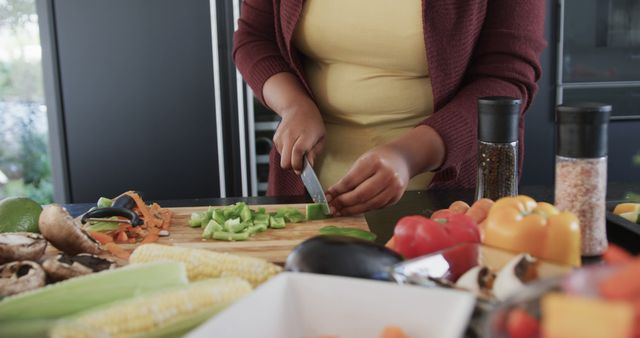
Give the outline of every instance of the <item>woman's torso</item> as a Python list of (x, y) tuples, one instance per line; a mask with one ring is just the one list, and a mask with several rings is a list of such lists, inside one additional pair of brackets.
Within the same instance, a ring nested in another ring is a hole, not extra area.
[[(421, 0), (307, 0), (294, 35), (294, 44), (306, 57), (304, 63), (305, 74), (323, 117), (327, 130), (325, 151), (318, 159), (316, 168), (323, 186), (328, 187), (344, 176), (355, 160), (366, 151), (396, 138), (428, 117), (433, 112), (433, 98), (425, 48), (422, 20)], [(431, 172), (415, 176), (410, 182), (409, 189), (425, 189), (432, 177)]]

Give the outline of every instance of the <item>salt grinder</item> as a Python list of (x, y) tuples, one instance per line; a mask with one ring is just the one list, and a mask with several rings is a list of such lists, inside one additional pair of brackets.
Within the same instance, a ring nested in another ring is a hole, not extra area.
[(597, 256), (603, 254), (608, 245), (606, 234), (606, 194), (607, 172), (607, 135), (609, 116), (612, 109), (610, 105), (594, 103), (579, 103), (558, 106), (556, 110), (556, 134), (555, 185), (555, 205), (562, 211), (568, 211), (574, 213), (579, 219), (581, 231), (581, 248), (583, 256)]

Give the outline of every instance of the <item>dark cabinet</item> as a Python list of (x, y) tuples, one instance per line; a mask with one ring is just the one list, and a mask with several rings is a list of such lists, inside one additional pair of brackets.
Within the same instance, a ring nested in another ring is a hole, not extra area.
[(47, 13), (51, 22), (49, 34), (55, 45), (48, 51), (57, 62), (59, 113), (62, 128), (59, 135), (65, 148), (67, 198), (69, 202), (94, 202), (99, 195), (112, 196), (129, 189), (141, 191), (148, 200), (223, 196), (225, 182), (220, 180), (224, 159), (219, 153), (225, 149), (219, 140), (221, 106), (217, 104), (215, 75), (210, 2), (206, 0), (179, 1), (167, 0), (52, 0)]
[(607, 103), (613, 106), (612, 116), (609, 129), (608, 181), (613, 182), (640, 182), (640, 166), (634, 158), (640, 157), (640, 2), (621, 0), (556, 0), (547, 2), (547, 15), (545, 23), (545, 37), (549, 45), (542, 56), (543, 75), (539, 83), (539, 91), (527, 115), (524, 171), (521, 184), (552, 184), (554, 176), (554, 122), (554, 109), (557, 104), (586, 101)]
[(608, 165), (609, 181), (640, 181), (640, 164), (635, 163), (634, 158), (640, 151), (640, 2), (623, 0), (559, 0), (560, 32), (559, 36), (557, 93), (556, 103), (566, 103), (584, 101), (595, 101), (611, 104), (613, 108), (611, 122), (609, 128), (609, 154)]

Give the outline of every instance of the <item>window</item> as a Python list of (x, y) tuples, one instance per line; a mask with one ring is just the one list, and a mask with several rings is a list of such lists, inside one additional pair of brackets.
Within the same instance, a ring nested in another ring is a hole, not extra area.
[(48, 153), (48, 141), (46, 108), (44, 101), (40, 42), (35, 0), (0, 0), (0, 199), (9, 196), (27, 196), (43, 204), (51, 202), (53, 197), (50, 163)]

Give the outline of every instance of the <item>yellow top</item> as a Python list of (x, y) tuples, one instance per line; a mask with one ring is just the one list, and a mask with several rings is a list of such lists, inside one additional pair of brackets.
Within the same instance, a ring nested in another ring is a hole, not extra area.
[[(326, 125), (326, 143), (324, 152), (317, 160), (315, 166), (324, 189), (328, 188), (344, 176), (358, 157), (376, 146), (389, 142), (415, 126), (433, 112), (433, 98), (423, 34), (421, 0), (306, 0), (301, 18), (294, 36), (294, 42), (298, 49), (306, 55), (304, 67), (307, 78)], [(425, 189), (432, 177), (432, 173), (424, 173), (410, 180), (409, 189)]]

